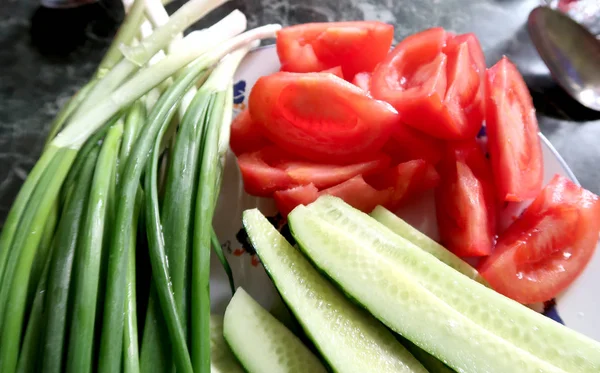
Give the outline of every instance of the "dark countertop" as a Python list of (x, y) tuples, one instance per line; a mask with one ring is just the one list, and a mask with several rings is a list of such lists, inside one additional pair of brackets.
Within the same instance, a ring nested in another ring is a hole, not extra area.
[[(567, 162), (583, 186), (600, 194), (600, 149), (597, 145), (600, 138), (600, 114), (583, 109), (567, 97), (550, 80), (547, 69), (533, 49), (524, 25), (530, 10), (539, 5), (540, 0), (355, 0), (232, 0), (203, 20), (197, 27), (212, 23), (237, 7), (248, 16), (249, 28), (261, 24), (276, 22), (286, 25), (313, 21), (378, 20), (394, 24), (396, 41), (421, 29), (438, 26), (457, 32), (475, 32), (481, 41), (489, 66), (503, 54), (508, 55), (517, 65), (525, 77), (533, 94), (541, 129)], [(68, 58), (52, 59), (42, 56), (31, 44), (29, 34), (29, 20), (38, 2), (34, 0), (3, 0), (0, 10), (0, 225), (4, 220), (7, 212), (27, 173), (39, 156), (51, 121), (59, 109), (73, 93), (89, 79), (107, 46), (107, 41), (89, 40)]]

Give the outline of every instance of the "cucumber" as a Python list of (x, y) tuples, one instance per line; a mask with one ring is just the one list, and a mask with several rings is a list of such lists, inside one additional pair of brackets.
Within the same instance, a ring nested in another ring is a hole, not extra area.
[(392, 372), (427, 372), (422, 366), (394, 337), (392, 333), (366, 312), (349, 301), (311, 266), (301, 253), (289, 244), (257, 209), (244, 211), (243, 222), (249, 238), (266, 270), (273, 280), (282, 297), (309, 337), (334, 371), (347, 373)]
[(315, 263), (347, 292), (389, 327), (456, 370), (464, 372), (600, 372), (600, 344), (557, 323), (529, 309), (458, 273), (431, 255), (386, 229), (373, 229), (375, 222), (371, 217), (351, 208), (343, 213), (337, 211), (324, 218), (305, 207), (299, 207), (288, 216), (292, 233), (302, 249)]
[[(488, 286), (487, 281), (479, 274), (477, 270), (447, 249), (442, 246), (385, 208), (381, 206), (377, 206), (370, 214), (373, 218), (393, 232), (436, 257), (438, 259), (461, 273), (474, 280)], [(318, 204), (325, 203), (331, 206), (330, 199), (321, 199)]]
[(223, 336), (223, 316), (211, 315), (210, 325), (211, 352), (211, 373), (244, 373), (244, 370), (237, 360), (227, 344)]
[(238, 288), (225, 312), (223, 328), (223, 334), (233, 352), (237, 356), (244, 367), (250, 373), (280, 373), (305, 372), (325, 373), (326, 369), (314, 355), (303, 345), (301, 341), (272, 315), (264, 309), (241, 288)]
[[(483, 278), (474, 268), (454, 254), (399, 218), (388, 210), (378, 205), (373, 211), (371, 215), (376, 221), (371, 220), (367, 221), (361, 216), (354, 222), (362, 226), (378, 230), (386, 230), (386, 228), (413, 244), (432, 255), (442, 262), (468, 277), (487, 286), (487, 282)], [(336, 216), (345, 212), (350, 206), (344, 203), (339, 198), (330, 196), (324, 196), (307, 206), (308, 208), (323, 217), (331, 215)], [(346, 219), (351, 219), (353, 215), (345, 215)]]

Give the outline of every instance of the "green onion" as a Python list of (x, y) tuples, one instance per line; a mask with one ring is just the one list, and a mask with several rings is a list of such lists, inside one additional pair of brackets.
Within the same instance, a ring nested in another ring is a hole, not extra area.
[(56, 240), (56, 244), (49, 270), (48, 291), (46, 327), (42, 351), (42, 371), (47, 372), (58, 372), (62, 370), (63, 347), (66, 333), (68, 301), (71, 282), (73, 263), (78, 242), (80, 238), (80, 225), (85, 215), (85, 209), (88, 203), (89, 191), (93, 173), (95, 157), (89, 156), (77, 180), (78, 187), (74, 191), (66, 207), (59, 224)]
[(208, 93), (211, 101), (211, 109), (204, 128), (198, 185), (198, 190), (196, 200), (192, 257), (192, 313), (192, 358), (194, 369), (201, 372), (210, 372), (210, 294), (209, 289), (210, 267), (210, 253), (212, 229), (212, 222), (217, 192), (219, 161), (219, 136), (223, 122), (225, 102), (232, 99), (227, 95), (235, 70), (249, 49), (245, 48), (233, 53), (216, 67), (212, 74), (200, 89), (199, 94)]
[(225, 272), (228, 277), (230, 288), (232, 295), (235, 293), (235, 289), (232, 271), (230, 266), (225, 256), (218, 238), (215, 231), (214, 232), (214, 228), (211, 233), (211, 242), (213, 249), (219, 260)]
[(108, 229), (106, 225), (107, 209), (109, 202), (110, 187), (116, 171), (118, 150), (123, 132), (123, 123), (119, 121), (111, 127), (103, 143), (95, 168), (89, 199), (86, 208), (84, 223), (81, 230), (81, 235), (76, 259), (77, 276), (75, 280), (74, 306), (68, 356), (67, 371), (84, 373), (91, 372), (92, 352), (97, 295), (101, 262), (102, 248), (105, 233)]

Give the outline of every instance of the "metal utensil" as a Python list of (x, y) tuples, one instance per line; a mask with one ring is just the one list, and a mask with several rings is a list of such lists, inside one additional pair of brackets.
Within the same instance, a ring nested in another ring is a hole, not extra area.
[(538, 52), (550, 71), (553, 77), (560, 85), (566, 91), (576, 100), (583, 105), (594, 110), (600, 111), (600, 41), (585, 28), (566, 15), (560, 12), (547, 7), (537, 7), (530, 14), (528, 20), (528, 30), (531, 38)]

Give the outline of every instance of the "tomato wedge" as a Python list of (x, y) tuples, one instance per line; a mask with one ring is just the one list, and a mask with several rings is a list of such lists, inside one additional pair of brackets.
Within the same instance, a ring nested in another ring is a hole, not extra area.
[(388, 102), (397, 109), (405, 123), (432, 136), (445, 139), (456, 140), (473, 138), (481, 128), (483, 117), (483, 90), (479, 88), (483, 83), (481, 76), (481, 51), (472, 51), (479, 45), (469, 41), (469, 37), (461, 36), (455, 37), (441, 28), (434, 28), (407, 37), (395, 47), (393, 51), (374, 70), (370, 87), (372, 96)]
[(319, 190), (312, 184), (308, 184), (284, 190), (276, 191), (273, 196), (278, 210), (284, 218), (298, 205), (307, 205), (315, 201), (319, 196)]
[(499, 197), (502, 201), (521, 201), (535, 197), (542, 188), (543, 176), (543, 163), (541, 146), (538, 134), (539, 129), (531, 97), (524, 81), (517, 68), (504, 56), (499, 62), (487, 71), (486, 123), (489, 149)]
[(238, 162), (246, 190), (250, 194), (258, 196), (269, 196), (277, 190), (286, 189), (294, 186), (311, 184), (321, 190), (341, 183), (357, 175), (363, 174), (367, 175), (379, 172), (387, 168), (390, 162), (390, 158), (383, 154), (377, 154), (366, 159), (363, 162), (345, 165), (323, 164), (311, 162), (293, 155), (275, 146), (268, 146), (256, 152), (243, 154), (238, 158)]
[(319, 193), (322, 195), (324, 194), (339, 197), (352, 206), (364, 212), (369, 213), (378, 205), (387, 205), (391, 197), (393, 192), (392, 188), (388, 188), (383, 190), (377, 190), (367, 183), (365, 181), (361, 174), (342, 183), (330, 188), (324, 190)]
[(298, 72), (318, 72), (336, 66), (341, 66), (345, 77), (351, 80), (357, 72), (372, 71), (378, 63), (384, 59), (390, 49), (393, 38), (394, 30), (392, 25), (379, 22), (364, 22), (342, 22), (310, 23), (288, 27), (278, 31), (276, 44), (283, 71)]
[(319, 193), (317, 188), (312, 184), (292, 188), (285, 190), (281, 190), (274, 193), (274, 198), (279, 211), (285, 217), (297, 206), (301, 204), (306, 205), (314, 201), (321, 195), (330, 195), (338, 197), (342, 199), (347, 203), (361, 211), (369, 213), (378, 205), (386, 205), (389, 201), (392, 195), (392, 189), (377, 190), (364, 181), (362, 175), (358, 175), (337, 185), (323, 190)]
[(444, 146), (442, 141), (426, 134), (409, 126), (400, 123), (395, 125), (392, 131), (392, 136), (391, 140), (384, 144), (383, 151), (390, 155), (395, 162), (400, 163), (406, 162), (411, 160), (422, 159), (429, 163), (434, 165), (438, 163), (442, 157), (443, 149)]
[(387, 209), (395, 210), (407, 202), (428, 190), (436, 187), (439, 182), (439, 175), (432, 165), (423, 160), (419, 159), (402, 163), (383, 172), (366, 177), (365, 180), (371, 185), (379, 190), (393, 189), (390, 199), (385, 205)]
[(569, 286), (582, 272), (591, 258), (597, 243), (600, 230), (600, 204), (598, 196), (576, 185), (564, 177), (556, 175), (518, 219), (500, 236), (494, 253), (482, 262), (479, 271), (495, 290), (519, 302), (528, 304), (552, 299)]
[(370, 87), (371, 73), (367, 72), (362, 72), (357, 74), (356, 74), (352, 80), (352, 83), (366, 92), (370, 92)]
[(337, 66), (321, 71), (321, 73), (330, 73), (342, 79), (344, 79), (343, 70), (342, 72), (341, 66)]
[(447, 154), (440, 163), (438, 168), (441, 178), (440, 184), (435, 193), (436, 213), (440, 238), (445, 247), (460, 256), (466, 257), (485, 256), (491, 253), (494, 242), (496, 219), (496, 203), (493, 182), (490, 167), (480, 147), (475, 140), (448, 144)]
[(269, 76), (261, 77), (256, 83), (250, 95), (249, 106), (252, 118), (262, 126), (263, 133), (277, 145), (293, 153), (311, 160), (327, 163), (344, 163), (362, 159), (378, 152), (387, 140), (394, 125), (398, 120), (397, 112), (386, 103), (372, 99), (361, 89), (331, 74), (319, 73), (300, 74), (280, 72)]
[(270, 144), (270, 141), (262, 134), (260, 126), (256, 125), (253, 121), (247, 108), (245, 109), (234, 118), (231, 124), (230, 141), (230, 147), (234, 153), (239, 156), (244, 153), (256, 151)]

